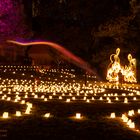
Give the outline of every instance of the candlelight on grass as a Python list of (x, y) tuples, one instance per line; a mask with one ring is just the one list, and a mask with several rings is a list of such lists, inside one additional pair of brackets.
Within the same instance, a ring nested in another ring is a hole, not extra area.
[(4, 112), (2, 116), (2, 118), (9, 118), (9, 113), (8, 112)]
[(112, 114), (111, 112), (110, 118), (115, 118), (116, 116), (114, 112)]

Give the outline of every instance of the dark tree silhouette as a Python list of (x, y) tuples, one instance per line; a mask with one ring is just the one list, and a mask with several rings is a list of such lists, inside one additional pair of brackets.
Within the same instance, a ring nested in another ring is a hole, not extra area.
[(0, 41), (5, 41), (7, 39), (20, 37), (27, 36), (27, 27), (25, 23), (25, 17), (23, 13), (24, 13), (23, 11), (22, 2), (21, 4), (20, 0), (0, 0)]
[(123, 12), (118, 16), (109, 19), (102, 24), (99, 25), (97, 29), (95, 28), (93, 28), (92, 33), (94, 42), (93, 47), (95, 51), (94, 50), (93, 57), (93, 63), (98, 64), (98, 66), (103, 70), (104, 76), (106, 73), (106, 68), (109, 63), (109, 56), (114, 52), (117, 47), (120, 47), (121, 49), (121, 53), (120, 57), (123, 59), (122, 64), (125, 63), (127, 63), (127, 57), (128, 53), (132, 53), (132, 55), (135, 55), (138, 50), (138, 45), (140, 45), (138, 42), (138, 38), (139, 34), (140, 26), (135, 27), (137, 26), (135, 25), (137, 14), (138, 16), (140, 6), (137, 0), (129, 0), (131, 1), (127, 1), (129, 5), (129, 12), (128, 10), (127, 14), (123, 14)]

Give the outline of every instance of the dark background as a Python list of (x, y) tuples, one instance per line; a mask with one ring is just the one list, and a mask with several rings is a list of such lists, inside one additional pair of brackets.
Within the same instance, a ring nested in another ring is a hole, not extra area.
[(109, 58), (110, 54), (115, 53), (116, 48), (119, 47), (121, 48), (120, 56), (122, 65), (128, 64), (127, 56), (130, 52), (133, 57), (137, 57), (137, 65), (139, 70), (140, 61), (139, 63), (140, 57), (139, 53), (140, 51), (140, 38), (139, 40), (140, 32), (140, 2), (137, 0), (83, 0), (35, 0), (29, 1), (23, 0), (25, 14), (27, 23), (32, 31), (31, 39), (43, 39), (55, 42), (62, 45), (66, 48), (71, 51), (78, 56), (89, 62), (92, 66), (96, 68), (100, 74), (104, 77), (106, 74), (106, 69), (110, 61)]

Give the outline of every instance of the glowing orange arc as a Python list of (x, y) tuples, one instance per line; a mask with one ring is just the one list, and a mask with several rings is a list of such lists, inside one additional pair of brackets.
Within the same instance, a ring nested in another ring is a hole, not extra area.
[(52, 42), (40, 41), (36, 41), (32, 42), (24, 43), (17, 41), (12, 40), (8, 40), (6, 41), (17, 45), (23, 46), (36, 45), (47, 45), (57, 50), (67, 57), (71, 59), (72, 61), (73, 59), (73, 63), (74, 63), (80, 67), (84, 69), (88, 72), (92, 74), (96, 74), (97, 75), (90, 67), (85, 61), (80, 58), (76, 56), (72, 53), (63, 47), (57, 44)]

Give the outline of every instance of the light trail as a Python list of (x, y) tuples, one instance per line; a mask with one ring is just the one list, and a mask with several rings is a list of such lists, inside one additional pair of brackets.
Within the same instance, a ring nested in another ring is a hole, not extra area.
[(90, 68), (89, 64), (80, 58), (76, 56), (71, 52), (69, 51), (65, 48), (60, 45), (56, 44), (56, 43), (45, 41), (39, 41), (25, 42), (27, 43), (23, 42), (25, 43), (21, 42), (12, 40), (7, 40), (7, 42), (22, 46), (25, 46), (34, 45), (32, 46), (37, 45), (46, 45), (51, 47), (55, 49), (61, 53), (65, 56), (67, 57), (64, 59), (69, 58), (73, 61), (71, 62), (75, 64), (79, 67), (80, 67), (88, 72), (88, 73), (93, 74), (97, 76), (98, 79), (99, 77), (95, 71), (94, 69), (94, 71)]

